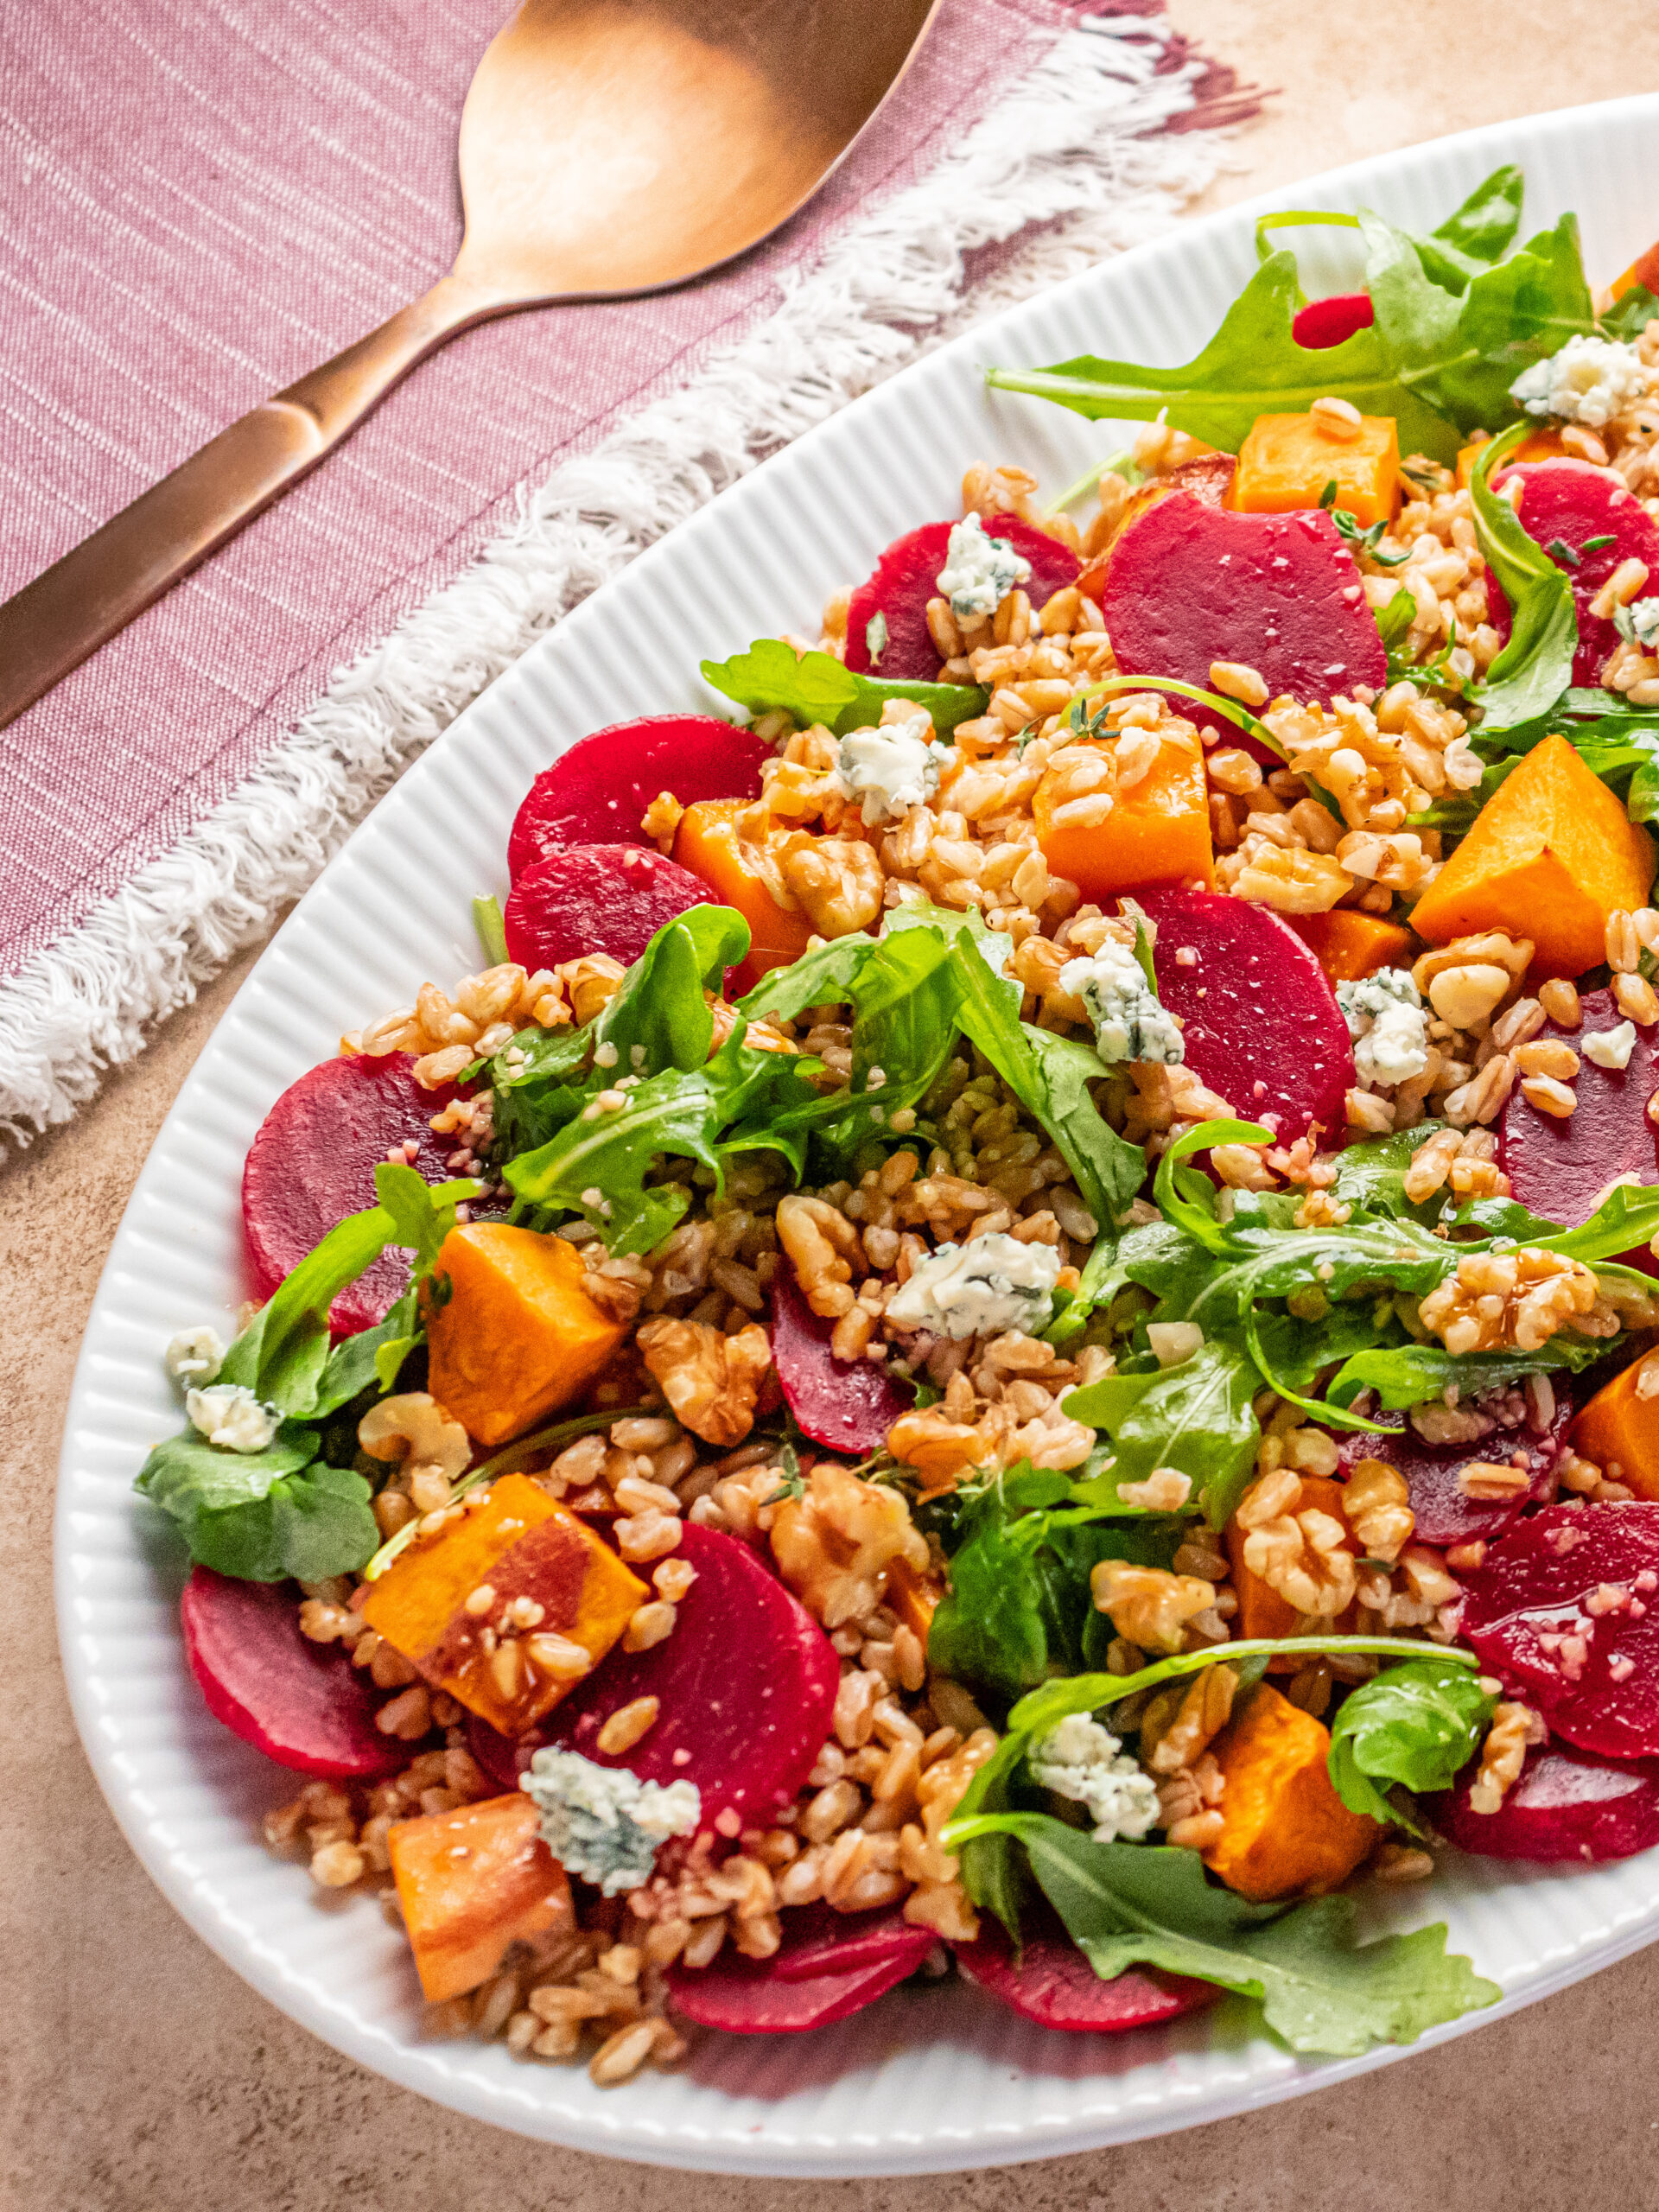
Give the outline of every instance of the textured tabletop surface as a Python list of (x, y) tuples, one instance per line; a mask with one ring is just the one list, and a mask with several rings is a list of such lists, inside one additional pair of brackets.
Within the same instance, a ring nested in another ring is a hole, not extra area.
[[(50, 1607), (52, 1477), (74, 1354), (109, 1243), (154, 1131), (246, 968), (245, 961), (183, 1015), (72, 1125), (0, 1172), (0, 1230), (11, 1341), (0, 1370), (0, 1637), (10, 1656), (8, 1786), (1, 1796), (0, 2212), (755, 2212), (819, 2203), (933, 2212), (1516, 2212), (1560, 2201), (1647, 2207), (1659, 2200), (1659, 2092), (1643, 2031), (1659, 2007), (1659, 1948), (1469, 2037), (1318, 2096), (1121, 2151), (956, 2178), (819, 2184), (675, 2176), (541, 2147), (435, 2108), (359, 2069), (288, 2022), (219, 1963), (153, 1890), (103, 1806), (78, 1745), (59, 1674)], [(1659, 86), (1659, 13), (1648, 0), (1600, 0), (1593, 10), (1549, 0), (1402, 0), (1370, 17), (1281, 0), (1172, 0), (1177, 24), (1279, 94), (1242, 137), (1221, 197), (1237, 198), (1362, 156), (1478, 123)]]

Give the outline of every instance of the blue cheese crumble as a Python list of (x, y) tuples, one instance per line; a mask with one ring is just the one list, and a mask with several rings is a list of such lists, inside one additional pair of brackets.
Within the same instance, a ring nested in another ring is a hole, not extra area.
[(945, 564), (935, 578), (938, 593), (948, 600), (957, 620), (992, 617), (1007, 593), (1032, 575), (1031, 564), (1006, 542), (988, 537), (979, 515), (976, 512), (951, 528)]
[(262, 1403), (251, 1390), (242, 1385), (216, 1384), (207, 1388), (188, 1389), (186, 1400), (187, 1413), (193, 1425), (215, 1446), (247, 1455), (265, 1450), (273, 1440), (283, 1420), (277, 1409)]
[(1122, 1753), (1121, 1741), (1086, 1713), (1066, 1716), (1052, 1732), (1034, 1743), (1028, 1756), (1029, 1774), (1037, 1785), (1085, 1806), (1095, 1825), (1095, 1841), (1141, 1840), (1159, 1819), (1157, 1785), (1132, 1757)]
[(1185, 1044), (1180, 1027), (1148, 987), (1143, 969), (1131, 949), (1109, 938), (1093, 955), (1069, 961), (1059, 971), (1059, 988), (1082, 1001), (1096, 1032), (1097, 1055), (1105, 1063), (1149, 1062), (1173, 1066), (1184, 1064)]
[(1529, 414), (1577, 423), (1596, 429), (1648, 394), (1650, 378), (1634, 344), (1575, 334), (1554, 355), (1529, 367), (1511, 384), (1510, 397)]
[(887, 1319), (901, 1331), (925, 1329), (961, 1342), (984, 1334), (1019, 1331), (1029, 1333), (1047, 1323), (1061, 1262), (1057, 1248), (1039, 1243), (1024, 1243), (1004, 1233), (990, 1233), (961, 1246), (947, 1243), (919, 1262), (887, 1305)]
[(698, 1787), (686, 1780), (664, 1786), (644, 1781), (629, 1769), (602, 1766), (575, 1752), (544, 1748), (536, 1752), (520, 1785), (538, 1808), (542, 1837), (566, 1872), (594, 1883), (607, 1897), (638, 1889), (652, 1877), (658, 1848), (671, 1837), (693, 1835), (700, 1820), (701, 1802)]
[(1633, 601), (1628, 610), (1633, 638), (1644, 650), (1651, 652), (1659, 647), (1659, 596), (1650, 595)]
[(1423, 1074), (1428, 1064), (1427, 1018), (1418, 988), (1408, 970), (1385, 968), (1367, 978), (1338, 982), (1335, 993), (1353, 1042), (1357, 1078), (1363, 1089), (1390, 1087)]
[(938, 791), (942, 767), (949, 758), (947, 749), (932, 738), (932, 722), (925, 709), (915, 707), (879, 726), (854, 730), (840, 739), (835, 774), (838, 790), (849, 802), (861, 801), (861, 817), (866, 827), (900, 820), (913, 808), (924, 806)]
[(175, 1334), (168, 1344), (164, 1355), (165, 1370), (174, 1381), (200, 1389), (215, 1382), (227, 1351), (224, 1341), (213, 1325), (204, 1324)]

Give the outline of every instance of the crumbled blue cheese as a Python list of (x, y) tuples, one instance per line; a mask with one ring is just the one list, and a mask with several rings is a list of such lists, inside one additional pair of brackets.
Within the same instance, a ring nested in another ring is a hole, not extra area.
[(941, 769), (950, 756), (945, 747), (932, 739), (932, 721), (925, 708), (918, 707), (879, 726), (853, 730), (840, 740), (835, 776), (840, 791), (848, 801), (861, 801), (862, 819), (868, 827), (902, 819), (911, 809), (925, 805), (938, 791)]
[(262, 1403), (251, 1390), (242, 1385), (219, 1384), (187, 1391), (186, 1409), (191, 1422), (213, 1446), (240, 1453), (254, 1453), (264, 1450), (274, 1440), (283, 1418), (276, 1408)]
[(700, 1791), (685, 1780), (665, 1786), (644, 1781), (629, 1769), (602, 1766), (575, 1752), (546, 1748), (536, 1751), (520, 1784), (538, 1808), (542, 1835), (554, 1858), (570, 1873), (594, 1884), (607, 1897), (636, 1889), (651, 1878), (658, 1849), (671, 1837), (694, 1834), (701, 1815)]
[(1179, 1026), (1156, 998), (1133, 950), (1115, 939), (1106, 938), (1095, 954), (1067, 962), (1058, 973), (1061, 989), (1083, 1001), (1096, 1032), (1097, 1053), (1104, 1063), (1148, 1062), (1173, 1066), (1184, 1063), (1185, 1042)]
[(1141, 1840), (1159, 1819), (1157, 1785), (1132, 1757), (1122, 1753), (1121, 1741), (1086, 1713), (1066, 1716), (1052, 1732), (1035, 1742), (1027, 1758), (1031, 1777), (1037, 1785), (1085, 1806), (1095, 1825), (1095, 1840)]
[(1634, 344), (1576, 334), (1554, 354), (1524, 371), (1510, 386), (1510, 397), (1529, 414), (1578, 423), (1596, 429), (1649, 393), (1649, 376)]
[(887, 1305), (887, 1319), (901, 1331), (922, 1329), (960, 1341), (987, 1334), (1014, 1331), (1031, 1332), (1046, 1324), (1061, 1262), (1056, 1247), (1022, 1243), (1005, 1233), (990, 1233), (961, 1246), (947, 1243), (919, 1262)]
[(1649, 652), (1659, 647), (1659, 597), (1651, 595), (1635, 601), (1628, 609), (1633, 636), (1637, 643)]
[(935, 579), (939, 594), (949, 600), (952, 612), (959, 620), (993, 616), (1006, 594), (1032, 575), (1031, 564), (1006, 542), (987, 537), (980, 516), (976, 512), (951, 528), (945, 564)]
[(888, 626), (885, 614), (879, 609), (866, 625), (865, 641), (869, 664), (872, 669), (878, 668), (889, 639)]
[(211, 1384), (218, 1375), (227, 1350), (224, 1341), (213, 1325), (203, 1324), (175, 1335), (165, 1348), (164, 1363), (169, 1377), (194, 1388)]
[(1363, 980), (1338, 982), (1335, 993), (1353, 1041), (1357, 1077), (1361, 1088), (1389, 1087), (1421, 1075), (1427, 1066), (1427, 1018), (1420, 993), (1408, 970), (1386, 968)]
[(1622, 1071), (1628, 1068), (1637, 1039), (1636, 1027), (1632, 1021), (1627, 1020), (1606, 1031), (1583, 1034), (1579, 1040), (1583, 1055), (1604, 1070)]

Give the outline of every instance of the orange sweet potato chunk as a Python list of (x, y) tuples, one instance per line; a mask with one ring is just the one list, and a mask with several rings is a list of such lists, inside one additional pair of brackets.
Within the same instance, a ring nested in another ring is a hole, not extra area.
[(517, 1792), (459, 1808), (393, 1823), (386, 1838), (393, 1875), (423, 1993), (429, 2002), (440, 2003), (477, 1987), (495, 1971), (511, 1944), (575, 1928), (569, 1878), (540, 1836), (538, 1810), (526, 1794)]
[(1569, 1436), (1573, 1450), (1599, 1466), (1608, 1478), (1623, 1484), (1642, 1499), (1659, 1503), (1659, 1352), (1649, 1352), (1630, 1365), (1593, 1396), (1579, 1414)]
[[(557, 1703), (582, 1677), (543, 1667), (538, 1657), (537, 1635), (550, 1635), (581, 1646), (596, 1665), (613, 1646), (651, 1592), (586, 1524), (524, 1475), (513, 1474), (494, 1482), (485, 1503), (416, 1541), (369, 1587), (362, 1618), (427, 1679), (506, 1734), (520, 1734)], [(503, 1635), (505, 1610), (523, 1597), (542, 1609), (528, 1633)], [(489, 1601), (475, 1612), (467, 1604), (486, 1589)]]
[(1599, 313), (1615, 302), (1625, 293), (1638, 284), (1659, 294), (1659, 242), (1644, 251), (1609, 287), (1603, 307), (1599, 308)]
[(1219, 1805), (1224, 1824), (1222, 1834), (1203, 1854), (1206, 1864), (1229, 1887), (1253, 1901), (1264, 1902), (1305, 1891), (1324, 1892), (1339, 1885), (1367, 1858), (1383, 1832), (1379, 1824), (1345, 1808), (1329, 1778), (1326, 1761), (1332, 1738), (1323, 1725), (1263, 1682), (1249, 1694), (1211, 1748), (1226, 1783)]
[[(1228, 1525), (1224, 1540), (1232, 1567), (1232, 1583), (1238, 1599), (1237, 1633), (1240, 1637), (1283, 1639), (1302, 1632), (1304, 1624), (1294, 1607), (1244, 1564), (1246, 1533), (1235, 1520)], [(1333, 1479), (1303, 1476), (1297, 1510), (1313, 1508), (1343, 1522), (1344, 1484)], [(1294, 1655), (1268, 1661), (1269, 1672), (1294, 1673), (1303, 1662)], [(1354, 1612), (1351, 1611), (1327, 1625), (1336, 1633), (1352, 1633)], [(1344, 1539), (1344, 1548), (1356, 1553), (1357, 1546), (1351, 1535)]]
[[(1535, 429), (1527, 436), (1511, 455), (1508, 466), (1567, 456), (1558, 429), (1550, 428)], [(1483, 448), (1481, 442), (1460, 448), (1456, 459), (1456, 477), (1459, 488), (1468, 489), (1474, 467)]]
[(1262, 415), (1257, 418), (1241, 448), (1229, 504), (1241, 512), (1278, 513), (1319, 507), (1327, 485), (1336, 484), (1333, 504), (1351, 512), (1365, 527), (1392, 516), (1401, 485), (1397, 423), (1392, 417), (1362, 416), (1357, 434), (1350, 440), (1333, 436), (1312, 413)]
[(607, 1363), (626, 1334), (626, 1325), (607, 1316), (588, 1294), (582, 1257), (565, 1239), (499, 1223), (460, 1225), (444, 1240), (437, 1270), (452, 1286), (446, 1302), (429, 1304), (426, 1316), (429, 1351), (429, 1382), (432, 1395), (480, 1443), (492, 1447), (518, 1435), (575, 1397)]
[(1283, 917), (1315, 953), (1332, 982), (1361, 980), (1383, 968), (1409, 964), (1407, 957), (1412, 943), (1412, 931), (1372, 915), (1349, 909), (1335, 909), (1324, 913)]
[(1428, 942), (1438, 944), (1470, 933), (1500, 928), (1535, 942), (1534, 979), (1577, 976), (1604, 961), (1606, 918), (1618, 908), (1633, 912), (1645, 904), (1654, 874), (1655, 845), (1646, 830), (1629, 820), (1623, 802), (1587, 768), (1567, 739), (1553, 734), (1534, 747), (1495, 792), (1412, 913), (1413, 927)]
[(805, 912), (784, 907), (772, 895), (753, 852), (739, 834), (739, 818), (753, 803), (741, 799), (702, 801), (686, 809), (678, 826), (672, 855), (677, 863), (707, 882), (719, 901), (737, 910), (749, 925), (752, 949), (735, 975), (738, 995), (753, 988), (772, 969), (791, 964), (805, 952), (813, 927)]
[(1076, 882), (1084, 899), (1102, 903), (1116, 895), (1156, 887), (1213, 887), (1214, 866), (1203, 758), (1164, 737), (1156, 760), (1147, 775), (1116, 799), (1104, 821), (1084, 826), (1065, 822), (1055, 771), (1046, 773), (1033, 800), (1039, 842), (1052, 874)]
[(917, 1636), (925, 1653), (932, 1618), (943, 1592), (932, 1576), (919, 1573), (902, 1559), (897, 1559), (891, 1563), (884, 1600), (888, 1609)]

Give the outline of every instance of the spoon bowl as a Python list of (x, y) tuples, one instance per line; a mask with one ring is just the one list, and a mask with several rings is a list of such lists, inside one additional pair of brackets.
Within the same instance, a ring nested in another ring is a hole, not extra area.
[(576, 300), (632, 296), (688, 283), (753, 248), (796, 213), (844, 156), (908, 66), (941, 0), (527, 0), (483, 54), (462, 111), (458, 160), (466, 228), (452, 270), (372, 334), (239, 419), (0, 607), (0, 727), (4, 727), (317, 464), (411, 368), (460, 330), (498, 315)]

